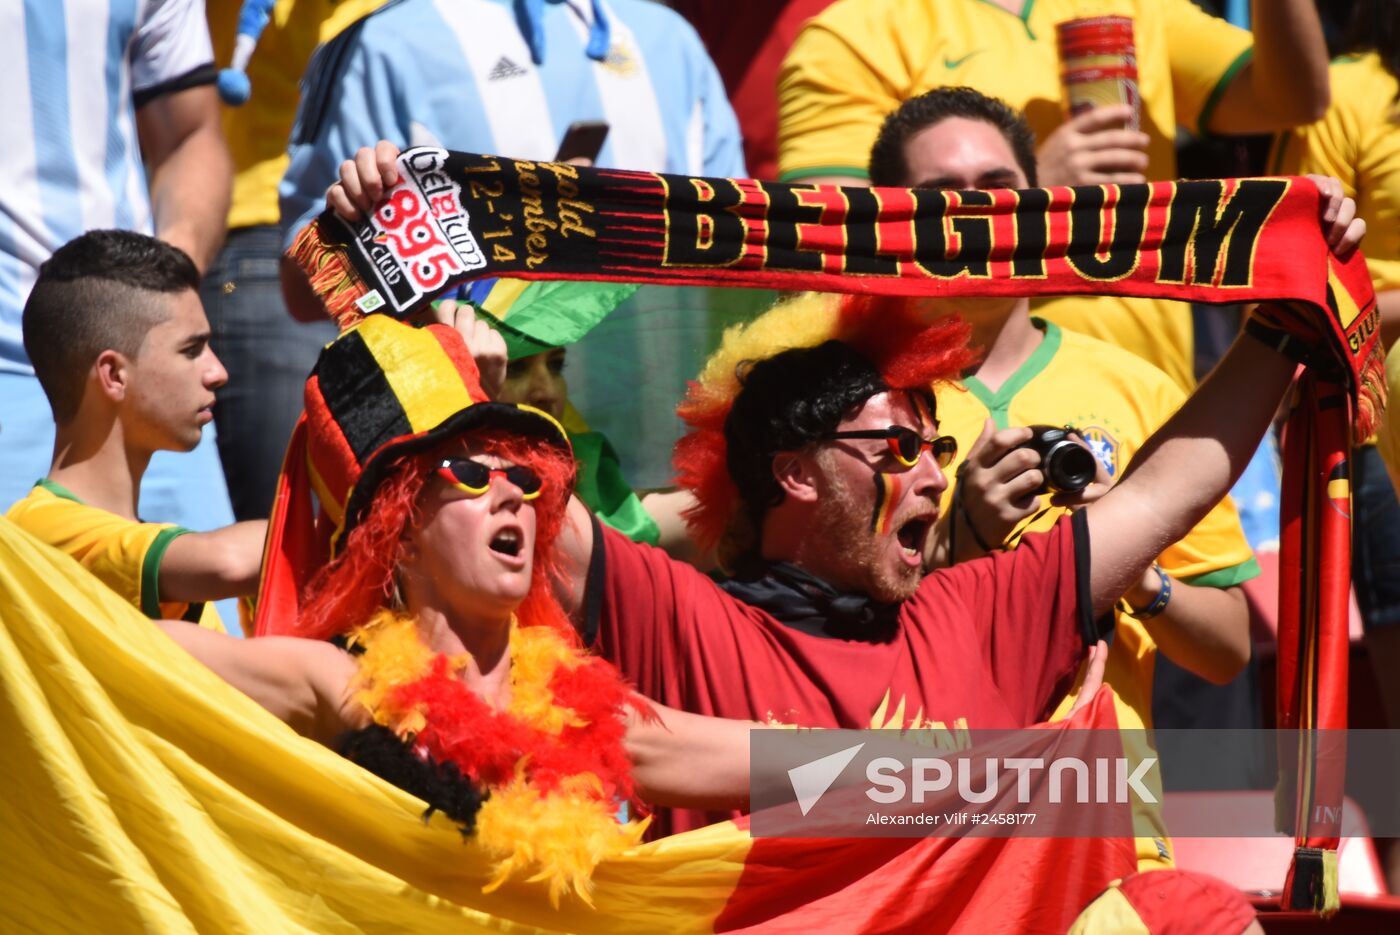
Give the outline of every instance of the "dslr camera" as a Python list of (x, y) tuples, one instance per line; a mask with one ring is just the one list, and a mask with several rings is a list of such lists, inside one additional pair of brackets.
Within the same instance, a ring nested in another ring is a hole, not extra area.
[(1033, 433), (1031, 439), (1016, 447), (1034, 450), (1040, 457), (1040, 465), (1044, 478), (1044, 483), (1037, 493), (1074, 493), (1083, 489), (1094, 479), (1097, 469), (1097, 458), (1074, 438), (1082, 436), (1078, 429), (1068, 426), (1061, 427), (1041, 424), (1029, 426)]

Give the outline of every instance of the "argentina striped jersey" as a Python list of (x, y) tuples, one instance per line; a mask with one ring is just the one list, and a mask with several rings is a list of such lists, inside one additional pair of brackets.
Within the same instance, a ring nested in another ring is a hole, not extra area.
[(745, 176), (737, 124), (718, 74), (692, 27), (670, 9), (648, 0), (397, 0), (366, 17), (317, 52), (306, 76), (291, 151), (291, 164), (280, 189), (285, 241), (323, 207), (326, 187), (336, 180), (339, 163), (382, 137), (403, 146), (424, 144), (536, 160), (552, 158), (567, 127), (577, 120), (603, 120), (612, 127), (597, 163), (601, 166), (713, 176)]
[(5, 63), (6, 89), (0, 96), (0, 125), (6, 129), (5, 145), (0, 148), (0, 250), (0, 371), (33, 374), (22, 348), (21, 313), (39, 266), (55, 249), (87, 229), (117, 227), (151, 232), (151, 216), (135, 123), (136, 106), (205, 72), (212, 78), (212, 56), (202, 4), (196, 0), (10, 0), (0, 5), (0, 61)]

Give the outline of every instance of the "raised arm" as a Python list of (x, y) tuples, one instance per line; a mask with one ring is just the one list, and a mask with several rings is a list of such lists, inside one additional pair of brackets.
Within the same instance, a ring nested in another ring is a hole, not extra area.
[[(1018, 446), (1029, 438), (1030, 430), (1022, 425), (997, 431), (989, 418), (959, 473), (955, 498), (934, 532), (926, 559), (931, 567), (946, 566), (952, 557), (961, 562), (986, 554), (980, 543), (999, 546), (1021, 521), (1041, 510), (1041, 497), (1036, 495), (1043, 481), (1036, 453)], [(1220, 685), (1230, 680), (1247, 664), (1251, 651), (1247, 605), (1242, 588), (1194, 585), (1168, 575), (1171, 589), (1166, 606), (1143, 624), (1169, 660), (1201, 677)], [(1123, 595), (1129, 606), (1142, 611), (1152, 606), (1164, 584), (1156, 568), (1146, 568)], [(1086, 505), (1111, 489), (1106, 471), (1100, 466), (1099, 478), (1080, 502)]]
[[(1138, 583), (1153, 558), (1197, 524), (1240, 476), (1267, 428), (1297, 368), (1292, 360), (1247, 334), (1242, 334), (1208, 377), (1171, 419), (1148, 440), (1114, 488), (1086, 508), (1091, 540), (1091, 590), (1095, 614), (1107, 611), (1118, 597)], [(1365, 223), (1355, 217), (1355, 202), (1343, 196), (1338, 180), (1310, 175), (1321, 194), (1321, 222), (1329, 246), (1341, 257), (1352, 253), (1364, 235)]]
[(1095, 615), (1107, 611), (1121, 594), (1138, 584), (1146, 568), (1168, 545), (1185, 535), (1228, 491), (1253, 454), (1295, 372), (1295, 362), (1248, 335), (1241, 335), (1209, 376), (1175, 415), (1146, 442), (1118, 484), (1098, 501), (1086, 507), (1091, 543), (1091, 587)]
[(1217, 133), (1238, 134), (1271, 133), (1321, 119), (1330, 101), (1327, 51), (1314, 0), (1253, 0), (1251, 8), (1254, 43), (1252, 56), (1239, 73), (1227, 84), (1206, 128)]
[[(353, 158), (345, 160), (340, 164), (338, 180), (326, 190), (326, 207), (332, 208), (346, 220), (357, 221), (374, 206), (385, 190), (398, 182), (396, 160), (400, 153), (398, 145), (381, 139), (374, 148), (361, 147)], [(284, 300), (291, 315), (299, 321), (310, 322), (326, 319), (326, 311), (322, 300), (315, 294), (306, 275), (298, 265), (285, 256), (281, 260), (280, 274)], [(303, 223), (309, 223), (315, 218), (312, 213)], [(282, 204), (285, 211), (289, 201), (284, 197)]]

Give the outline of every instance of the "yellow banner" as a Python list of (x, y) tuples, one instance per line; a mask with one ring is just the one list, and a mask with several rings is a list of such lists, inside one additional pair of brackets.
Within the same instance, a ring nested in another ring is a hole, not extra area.
[(707, 932), (734, 889), (751, 845), (748, 834), (727, 823), (640, 847), (596, 870), (593, 910), (572, 896), (552, 910), (543, 885), (514, 881), (487, 897), (479, 891), (490, 875), (487, 860), (446, 818), (422, 819), (425, 804), (299, 735), (206, 669), (72, 560), (0, 518), (0, 922), (0, 928), (49, 933), (290, 932)]

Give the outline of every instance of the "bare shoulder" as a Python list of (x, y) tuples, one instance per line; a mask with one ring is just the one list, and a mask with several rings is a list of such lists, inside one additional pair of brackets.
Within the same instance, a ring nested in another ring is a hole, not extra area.
[(353, 655), (331, 642), (293, 637), (264, 637), (260, 639), (282, 641), (289, 651), (297, 655), (299, 664), (312, 680), (342, 685), (350, 680), (357, 668)]

